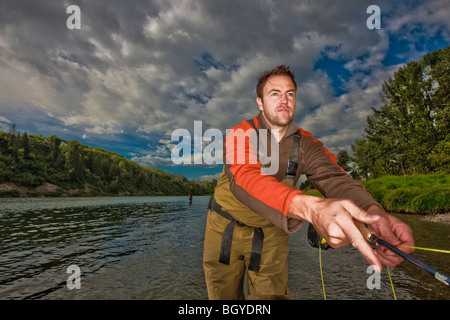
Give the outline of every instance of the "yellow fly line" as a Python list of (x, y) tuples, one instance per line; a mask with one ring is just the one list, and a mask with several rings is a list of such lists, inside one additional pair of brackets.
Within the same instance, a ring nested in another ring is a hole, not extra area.
[(321, 248), (319, 245), (319, 262), (320, 270), (322, 285), (323, 290), (324, 300), (326, 300), (326, 296), (324, 282), (322, 269), (321, 254)]
[(390, 267), (386, 266), (389, 278), (389, 279), (393, 293), (394, 297), (394, 300), (398, 300), (396, 298), (396, 296), (393, 284), (390, 273), (389, 268)]
[[(396, 246), (399, 247), (404, 247), (416, 249), (442, 253), (450, 253), (450, 250), (438, 249), (411, 246), (401, 245)], [(322, 269), (321, 252), (321, 247), (320, 245), (318, 246), (319, 250), (319, 262), (321, 279), (324, 298), (326, 301), (326, 295), (324, 283), (323, 273)], [(388, 265), (386, 266), (389, 279), (394, 297), (394, 300), (397, 300), (391, 276)], [(322, 239), (321, 243), (324, 243), (325, 241), (326, 240)]]
[[(319, 251), (319, 263), (321, 279), (322, 284), (322, 288), (323, 292), (324, 300), (328, 300), (326, 298), (326, 294), (325, 290), (323, 272), (322, 267), (321, 250), (321, 246), (318, 247)], [(388, 265), (387, 268), (388, 275), (394, 297), (394, 300), (398, 300), (396, 298), (396, 294), (394, 288), (390, 273)]]
[[(444, 253), (450, 253), (450, 250), (439, 249), (420, 247), (401, 245), (394, 246), (388, 243), (381, 239), (378, 239), (374, 234), (370, 234), (368, 240), (368, 241), (380, 243), (382, 245), (386, 247), (408, 261), (421, 268), (432, 275), (438, 280), (442, 282), (447, 285), (449, 285), (448, 281), (449, 277), (443, 274), (431, 267), (400, 250), (396, 247), (403, 247), (429, 251), (433, 252)], [(314, 247), (319, 248), (319, 262), (321, 279), (324, 298), (326, 301), (326, 296), (323, 273), (322, 266), (321, 252), (322, 246), (326, 250), (328, 247), (325, 238), (321, 237), (314, 228), (314, 227), (311, 223), (308, 228), (308, 241), (310, 245)], [(395, 300), (397, 300), (389, 268), (390, 267), (386, 266), (389, 279)]]
[(397, 245), (397, 247), (403, 247), (416, 249), (429, 251), (443, 253), (450, 253), (450, 250), (438, 249), (429, 248), (419, 247), (411, 246), (401, 245)]
[[(429, 248), (421, 247), (410, 246), (402, 245), (397, 245), (397, 247), (404, 247), (416, 249), (421, 250), (436, 252), (441, 253), (450, 253), (450, 250), (438, 249)], [(394, 300), (397, 300), (393, 284), (388, 266), (386, 266), (392, 290), (394, 296)]]

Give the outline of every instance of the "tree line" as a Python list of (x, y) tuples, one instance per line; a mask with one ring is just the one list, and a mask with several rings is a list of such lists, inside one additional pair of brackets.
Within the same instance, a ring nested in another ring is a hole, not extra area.
[(80, 195), (187, 195), (191, 192), (196, 195), (212, 194), (215, 186), (215, 182), (200, 184), (194, 181), (189, 180), (183, 176), (170, 174), (160, 169), (141, 166), (119, 154), (81, 144), (77, 140), (66, 141), (54, 135), (47, 137), (39, 135), (20, 134), (14, 126), (11, 132), (0, 131), (0, 182), (10, 182), (29, 188), (37, 187), (46, 182), (56, 185), (63, 190), (78, 189)]
[[(351, 146), (352, 156), (346, 149), (337, 154), (339, 164), (355, 178), (363, 180), (390, 175), (434, 174), (450, 174), (450, 46), (425, 54), (421, 61), (412, 61), (402, 67), (382, 85), (382, 105), (380, 109), (372, 108), (373, 114), (369, 115), (363, 136)], [(66, 189), (89, 189), (89, 195), (125, 194), (136, 195), (164, 195), (209, 194), (213, 193), (215, 181), (205, 184), (199, 184), (180, 175), (172, 175), (159, 169), (140, 166), (120, 155), (101, 149), (82, 145), (77, 140), (66, 141), (54, 135), (47, 137), (17, 133), (14, 126), (11, 132), (0, 131), (0, 182), (11, 182), (31, 188), (48, 182)]]
[(372, 108), (373, 112), (367, 119), (367, 124), (362, 138), (356, 141), (351, 147), (353, 155), (345, 150), (338, 153), (339, 164), (356, 178), (362, 179), (375, 178), (387, 175), (435, 174), (433, 173), (450, 174), (450, 46), (447, 47), (425, 54), (421, 61), (412, 61), (399, 68), (397, 72), (382, 85), (382, 105), (380, 109)]

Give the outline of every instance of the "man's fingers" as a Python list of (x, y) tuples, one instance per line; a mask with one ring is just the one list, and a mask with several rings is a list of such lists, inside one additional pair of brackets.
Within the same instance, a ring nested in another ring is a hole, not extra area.
[(366, 241), (361, 237), (352, 241), (352, 245), (360, 252), (369, 263), (369, 264), (374, 266), (376, 272), (381, 272), (382, 268), (382, 265), (380, 261), (374, 252), (374, 251)]
[(357, 206), (354, 202), (348, 200), (344, 200), (341, 204), (342, 204), (349, 214), (355, 219), (364, 223), (369, 224), (375, 223), (379, 221), (381, 217), (378, 215), (370, 215), (367, 211), (363, 210)]
[(396, 255), (386, 255), (386, 253), (385, 253), (378, 248), (377, 252), (376, 250), (375, 253), (377, 257), (378, 257), (382, 264), (392, 267), (394, 267), (400, 263), (404, 259)]
[(382, 268), (382, 265), (379, 259), (374, 252), (372, 248), (364, 238), (359, 229), (353, 224), (348, 227), (349, 228), (343, 229), (347, 236), (351, 241), (352, 246), (356, 248), (364, 257), (369, 263), (369, 264), (374, 266), (376, 272), (381, 272)]

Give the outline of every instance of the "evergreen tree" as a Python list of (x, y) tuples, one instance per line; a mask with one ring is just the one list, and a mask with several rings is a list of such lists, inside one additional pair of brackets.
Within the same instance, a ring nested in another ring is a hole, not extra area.
[(352, 157), (350, 155), (347, 150), (341, 150), (337, 155), (337, 164), (343, 168), (346, 172), (350, 172), (352, 170), (352, 166), (351, 165), (353, 161)]
[(66, 167), (68, 171), (69, 177), (72, 181), (78, 181), (82, 180), (83, 176), (83, 170), (84, 172), (83, 166), (81, 150), (81, 146), (76, 139), (68, 142), (66, 154)]
[(22, 137), (21, 142), (21, 146), (23, 150), (24, 157), (27, 159), (30, 159), (31, 157), (31, 150), (30, 146), (29, 137), (27, 133), (26, 131)]
[(367, 118), (367, 125), (363, 139), (356, 141), (352, 148), (359, 172), (361, 176), (379, 177), (387, 174), (402, 175), (411, 174), (443, 172), (447, 170), (445, 152), (449, 138), (450, 126), (449, 112), (450, 106), (450, 46), (425, 55), (421, 61), (414, 61), (401, 68), (382, 85), (382, 93), (383, 105), (379, 110), (373, 109), (373, 114)]

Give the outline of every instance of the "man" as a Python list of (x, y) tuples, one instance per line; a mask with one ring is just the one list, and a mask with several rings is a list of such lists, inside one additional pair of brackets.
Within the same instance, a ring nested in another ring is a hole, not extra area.
[[(203, 263), (209, 299), (244, 299), (243, 286), (244, 276), (247, 272), (249, 299), (288, 299), (290, 295), (287, 285), (287, 258), (289, 250), (288, 234), (297, 231), (305, 221), (310, 222), (332, 247), (337, 248), (351, 244), (380, 272), (383, 265), (396, 266), (402, 259), (381, 246), (375, 250), (366, 242), (355, 224), (354, 220), (367, 224), (378, 236), (394, 244), (414, 245), (411, 229), (393, 216), (386, 214), (382, 208), (365, 190), (360, 183), (354, 180), (336, 164), (336, 159), (323, 145), (308, 132), (297, 128), (293, 120), (296, 107), (296, 95), (297, 87), (293, 72), (287, 67), (282, 65), (262, 74), (258, 80), (256, 101), (260, 112), (253, 120), (243, 122), (228, 133), (225, 141), (224, 168), (210, 203), (205, 234)], [(301, 174), (305, 174), (314, 187), (326, 195), (325, 199), (305, 195), (294, 188)], [(272, 159), (275, 154), (278, 161), (266, 162), (267, 157)], [(276, 141), (264, 145), (264, 141)], [(278, 166), (273, 170), (274, 162)]]

